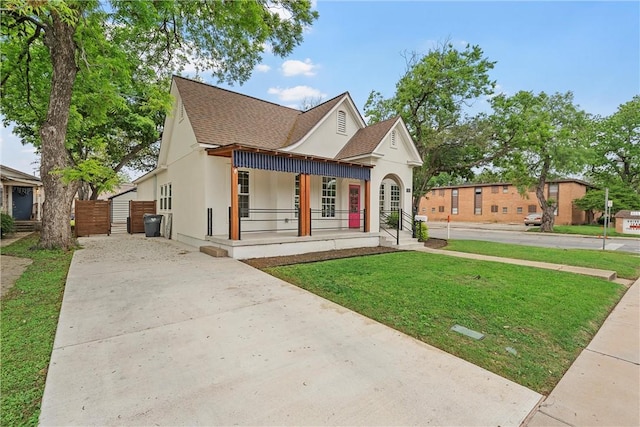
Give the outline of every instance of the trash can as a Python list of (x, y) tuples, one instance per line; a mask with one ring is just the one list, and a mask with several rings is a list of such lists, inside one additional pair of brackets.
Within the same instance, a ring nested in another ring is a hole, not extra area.
[(160, 227), (163, 215), (144, 214), (143, 218), (145, 231), (145, 237), (160, 237)]

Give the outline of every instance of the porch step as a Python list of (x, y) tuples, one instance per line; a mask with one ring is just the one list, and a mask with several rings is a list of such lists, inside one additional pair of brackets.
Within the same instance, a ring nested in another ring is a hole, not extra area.
[(396, 245), (396, 240), (394, 237), (387, 235), (383, 236), (380, 243), (381, 246), (390, 247), (402, 250), (415, 250), (420, 248), (424, 246), (424, 242), (419, 242), (417, 238), (413, 238), (411, 232), (401, 231), (399, 241), (399, 245)]
[(33, 232), (37, 231), (41, 229), (41, 223), (38, 221), (15, 221), (14, 223), (15, 231), (18, 232)]
[(200, 252), (202, 252), (213, 257), (228, 257), (228, 252), (225, 250), (217, 247), (211, 246), (201, 246), (200, 248)]

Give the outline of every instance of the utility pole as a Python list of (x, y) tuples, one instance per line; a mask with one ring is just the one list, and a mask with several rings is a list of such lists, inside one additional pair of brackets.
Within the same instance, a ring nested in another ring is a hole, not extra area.
[(609, 204), (608, 199), (609, 189), (605, 187), (605, 206), (604, 213), (605, 217), (604, 218), (604, 228), (603, 239), (602, 250), (605, 250), (605, 245), (607, 232), (608, 220), (608, 206)]

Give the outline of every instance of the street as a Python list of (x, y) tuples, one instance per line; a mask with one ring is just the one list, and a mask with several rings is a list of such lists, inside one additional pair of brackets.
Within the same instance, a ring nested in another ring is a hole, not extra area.
[[(429, 223), (429, 236), (442, 239), (477, 240), (546, 247), (602, 250), (602, 238), (559, 234), (549, 234), (526, 232), (526, 227), (522, 225), (465, 223), (451, 223), (448, 233), (447, 228), (447, 223), (435, 223)], [(605, 249), (640, 254), (640, 236), (638, 239), (628, 238), (606, 238)]]

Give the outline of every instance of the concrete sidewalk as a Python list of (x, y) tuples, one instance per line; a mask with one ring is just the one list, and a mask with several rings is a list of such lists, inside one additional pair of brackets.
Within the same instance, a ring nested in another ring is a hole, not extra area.
[(75, 252), (70, 268), (43, 400), (40, 421), (42, 425), (485, 425), (519, 426), (538, 405), (542, 396), (519, 385), (232, 259), (209, 257), (188, 246), (158, 238), (147, 239), (140, 235), (80, 238), (85, 249)]
[(624, 279), (617, 279), (617, 275), (615, 271), (590, 268), (572, 266), (543, 262), (500, 257), (470, 253), (451, 251), (447, 250), (433, 249), (421, 246), (419, 247), (412, 247), (412, 250), (416, 250), (426, 252), (456, 257), (518, 265), (526, 266), (557, 271), (560, 271), (600, 278), (609, 281), (615, 281), (626, 286), (630, 286), (632, 281)]
[(632, 286), (612, 312), (589, 345), (579, 356), (561, 380), (528, 423), (530, 427), (541, 426), (640, 426), (640, 278)]

